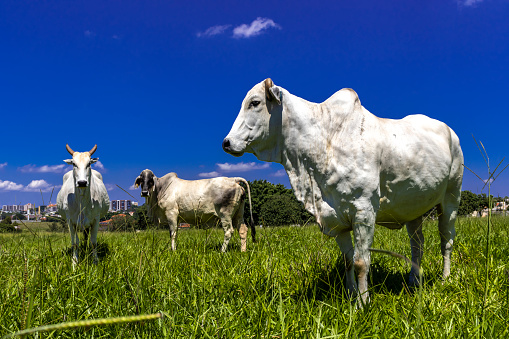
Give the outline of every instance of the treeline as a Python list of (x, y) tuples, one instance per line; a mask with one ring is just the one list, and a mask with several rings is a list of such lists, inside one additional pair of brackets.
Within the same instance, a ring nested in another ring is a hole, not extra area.
[(480, 194), (476, 194), (466, 190), (461, 192), (461, 198), (460, 205), (458, 211), (458, 215), (471, 215), (475, 211), (480, 212), (484, 209), (488, 208), (489, 204), (489, 200), (491, 200), (493, 209), (495, 203), (509, 200), (507, 196), (503, 198), (499, 197), (488, 196), (484, 193)]
[[(265, 180), (256, 180), (249, 183), (251, 191), (254, 225), (271, 226), (302, 225), (316, 222), (315, 218), (311, 215), (295, 197), (293, 190), (288, 188), (281, 184), (273, 184)], [(100, 221), (111, 220), (108, 229), (114, 231), (123, 231), (142, 230), (155, 227), (147, 216), (147, 207), (143, 205), (133, 209), (134, 212), (132, 216), (126, 212), (109, 212)], [(470, 215), (475, 211), (480, 212), (489, 206), (489, 198), (485, 193), (475, 194), (469, 191), (462, 191), (458, 214), (463, 216)], [(47, 217), (47, 221), (51, 223), (50, 230), (55, 231), (68, 232), (66, 222), (61, 218)], [(12, 232), (16, 230), (11, 221), (11, 215), (3, 214), (0, 223), (0, 232)], [(250, 223), (250, 216), (248, 199), (246, 194), (244, 217), (246, 223)], [(491, 197), (492, 204), (509, 199), (508, 197), (502, 198)], [(159, 228), (167, 229), (167, 225), (159, 225)], [(429, 213), (434, 213), (432, 209)]]
[[(281, 184), (273, 184), (265, 180), (256, 180), (249, 183), (251, 191), (253, 212), (253, 217), (255, 225), (272, 226), (297, 225), (303, 225), (310, 222), (315, 222), (315, 218), (308, 212), (304, 208), (303, 204), (296, 199), (293, 189), (289, 189)], [(248, 198), (246, 193), (246, 201), (244, 211), (244, 218), (247, 223), (250, 217)]]

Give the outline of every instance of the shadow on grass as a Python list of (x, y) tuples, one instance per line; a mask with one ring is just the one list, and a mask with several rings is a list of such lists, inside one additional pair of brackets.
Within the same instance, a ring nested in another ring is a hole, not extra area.
[[(346, 287), (346, 270), (342, 261), (338, 260), (334, 266), (323, 268), (315, 280), (309, 282), (295, 297), (305, 296), (316, 300), (323, 301), (334, 299), (348, 299), (349, 297)], [(369, 290), (371, 294), (394, 295), (398, 295), (402, 293), (408, 293), (412, 294), (416, 291), (418, 287), (408, 286), (408, 277), (409, 271), (404, 273), (394, 271), (374, 262), (370, 267), (368, 282)], [(423, 282), (424, 286), (431, 286), (441, 281), (440, 275), (435, 272), (424, 275)]]
[[(205, 244), (205, 247), (206, 251), (214, 251), (221, 252), (221, 250), (223, 242), (221, 241), (222, 242), (212, 243), (208, 242), (210, 243)], [(229, 243), (226, 251), (229, 252), (240, 252), (241, 248), (239, 243), (234, 241), (230, 241), (230, 243)]]
[[(92, 250), (89, 242), (80, 241), (79, 250), (79, 258), (80, 262), (88, 259), (92, 260)], [(109, 255), (110, 251), (108, 244), (99, 242), (97, 244), (97, 253), (99, 261), (103, 260)], [(64, 254), (72, 259), (73, 252), (72, 245), (63, 250)]]

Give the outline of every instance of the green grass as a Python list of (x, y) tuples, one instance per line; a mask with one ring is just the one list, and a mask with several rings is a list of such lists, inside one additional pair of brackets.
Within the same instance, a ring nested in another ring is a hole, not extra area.
[[(84, 249), (84, 258), (74, 272), (71, 264), (69, 235), (64, 233), (34, 232), (25, 231), (20, 234), (0, 234), (0, 336), (33, 327), (67, 322), (164, 312), (164, 319), (132, 323), (89, 327), (41, 333), (40, 337), (175, 338), (350, 338), (455, 337), (476, 338), (509, 337), (509, 269), (508, 218), (493, 218), (489, 280), (485, 281), (486, 219), (460, 219), (457, 223), (457, 234), (453, 256), (451, 277), (443, 283), (440, 278), (442, 266), (437, 225), (428, 221), (423, 229), (426, 239), (423, 262), (424, 280), (422, 299), (422, 318), (418, 320), (418, 294), (406, 286), (409, 267), (403, 261), (378, 253), (373, 254), (370, 278), (371, 304), (364, 310), (355, 310), (355, 306), (347, 297), (343, 286), (344, 270), (335, 241), (321, 234), (316, 226), (257, 230), (258, 243), (248, 242), (248, 251), (241, 254), (238, 235), (233, 238), (227, 253), (219, 253), (223, 238), (223, 230), (191, 230), (179, 232), (176, 252), (169, 251), (169, 233), (164, 231), (148, 231), (137, 233), (99, 233), (99, 265), (93, 266)], [(405, 230), (393, 231), (377, 226), (373, 247), (390, 250), (410, 257), (409, 241)], [(485, 282), (489, 286), (483, 326), (482, 309)]]

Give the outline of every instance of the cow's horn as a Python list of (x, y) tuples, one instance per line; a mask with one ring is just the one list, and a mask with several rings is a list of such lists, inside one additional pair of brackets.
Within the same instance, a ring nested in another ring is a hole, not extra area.
[(271, 78), (267, 78), (266, 80), (265, 78), (265, 86), (267, 90), (273, 86), (273, 82), (272, 82)]
[(70, 147), (67, 143), (66, 146), (66, 148), (68, 152), (72, 155), (75, 153)]
[(90, 156), (92, 156), (92, 154), (96, 151), (97, 147), (97, 143), (89, 152)]

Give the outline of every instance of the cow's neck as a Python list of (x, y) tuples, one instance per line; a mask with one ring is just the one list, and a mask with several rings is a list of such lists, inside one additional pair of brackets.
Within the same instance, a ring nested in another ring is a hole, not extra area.
[(92, 183), (91, 179), (89, 182), (89, 186), (86, 187), (82, 189), (75, 186), (75, 192), (76, 200), (78, 203), (83, 202), (83, 203), (88, 202), (90, 202), (91, 198), (91, 190), (90, 188), (92, 184)]
[(318, 221), (321, 213), (320, 208), (324, 191), (327, 185), (327, 180), (332, 175), (331, 170), (332, 157), (340, 157), (342, 151), (338, 145), (333, 145), (331, 140), (335, 136), (343, 134), (342, 138), (348, 139), (355, 138), (351, 131), (361, 124), (362, 116), (362, 110), (349, 107), (311, 103), (292, 95), (285, 95), (284, 100), (282, 141), (283, 147), (281, 154), (281, 164), (284, 166), (297, 199), (302, 202), (307, 210), (316, 216)]
[(157, 178), (154, 178), (155, 183), (153, 188), (150, 193), (148, 197), (145, 197), (145, 202), (147, 206), (147, 215), (150, 220), (156, 225), (158, 225), (157, 214), (156, 212), (158, 207), (157, 205), (158, 199), (159, 187)]

